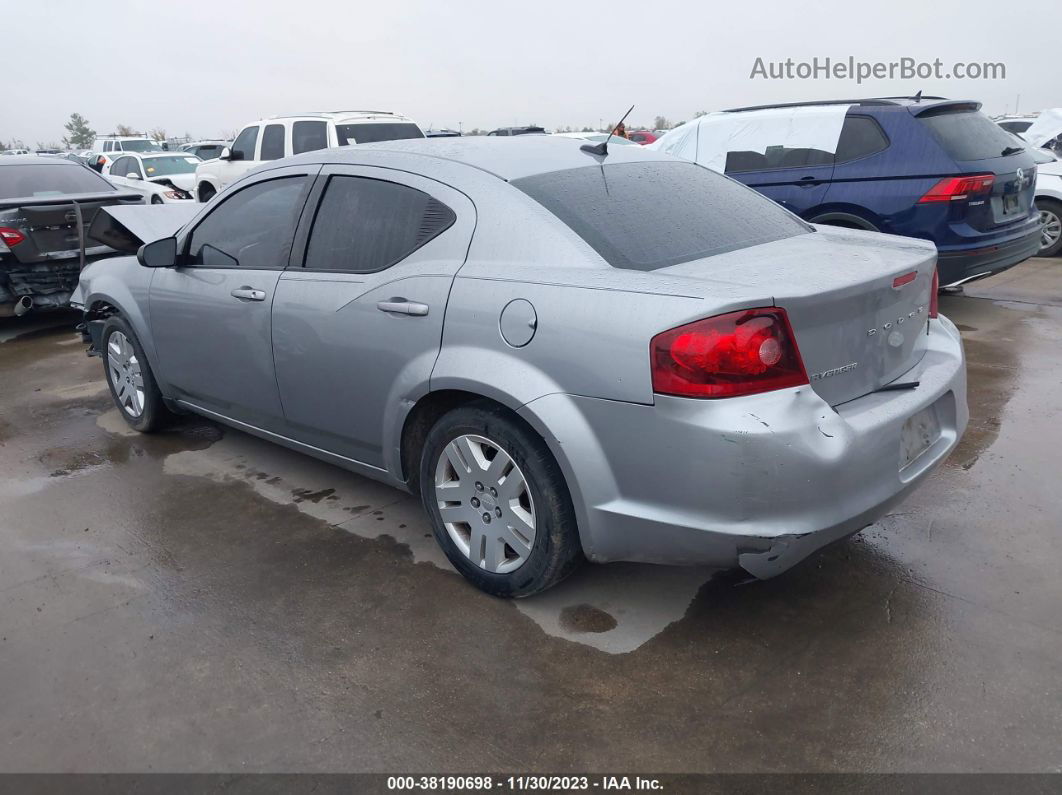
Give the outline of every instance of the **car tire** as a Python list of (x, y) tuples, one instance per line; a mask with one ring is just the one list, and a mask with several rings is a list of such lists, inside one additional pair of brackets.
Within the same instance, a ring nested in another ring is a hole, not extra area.
[(143, 433), (151, 433), (161, 429), (171, 417), (163, 402), (161, 393), (139, 342), (127, 322), (119, 316), (112, 316), (106, 320), (101, 333), (102, 354), (105, 375), (112, 397), (124, 420), (134, 429)]
[(455, 568), (475, 586), (492, 595), (510, 598), (526, 597), (558, 584), (584, 561), (574, 509), (562, 471), (543, 440), (509, 411), (491, 404), (469, 404), (441, 416), (429, 432), (422, 449), (419, 471), (420, 494), (436, 539)]
[(1051, 257), (1059, 254), (1062, 249), (1062, 202), (1052, 199), (1037, 199), (1035, 203), (1044, 226), (1041, 239), (1041, 247), (1037, 255), (1041, 257)]
[(157, 195), (152, 195), (150, 200), (150, 204), (156, 205), (163, 204), (163, 200)]
[(199, 202), (202, 203), (207, 203), (216, 195), (216, 191), (213, 186), (208, 183), (204, 183), (200, 185), (198, 192)]

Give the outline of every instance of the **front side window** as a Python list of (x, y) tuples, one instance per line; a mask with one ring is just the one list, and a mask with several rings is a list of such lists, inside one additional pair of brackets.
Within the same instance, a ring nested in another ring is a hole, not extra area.
[(327, 147), (327, 126), (325, 121), (295, 121), (292, 127), (292, 150), (294, 154), (323, 149)]
[(124, 167), (120, 173), (123, 176), (127, 176), (134, 175), (143, 177), (139, 164), (136, 158), (132, 157), (126, 157), (121, 159), (124, 161)]
[(275, 160), (284, 157), (285, 130), (283, 124), (270, 124), (265, 127), (263, 133), (260, 158), (262, 160)]
[(127, 157), (119, 157), (111, 165), (109, 173), (114, 176), (125, 177), (128, 164), (128, 162), (131, 158)]
[(237, 154), (236, 159), (250, 160), (254, 160), (255, 150), (258, 134), (258, 126), (254, 125), (244, 129), (236, 138), (230, 150), (233, 154)]
[(366, 273), (380, 271), (400, 261), (451, 226), (457, 217), (450, 208), (426, 193), (407, 186), (376, 179), (344, 176), (332, 176), (322, 197), (310, 236), (305, 265), (309, 269)]
[(287, 262), (292, 237), (307, 180), (305, 176), (292, 176), (257, 183), (241, 190), (220, 204), (193, 231), (187, 250), (186, 265), (205, 267), (234, 267), (264, 269), (283, 268)]
[(104, 152), (109, 152), (113, 150), (114, 142), (109, 140), (104, 142), (103, 149)]

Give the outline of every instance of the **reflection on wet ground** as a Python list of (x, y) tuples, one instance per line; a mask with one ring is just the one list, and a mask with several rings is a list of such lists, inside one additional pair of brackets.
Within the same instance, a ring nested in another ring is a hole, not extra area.
[(87, 359), (66, 328), (37, 327), (20, 337), (5, 320), (0, 333), (0, 533), (0, 688), (4, 694), (0, 770), (410, 770), (647, 769), (662, 770), (1062, 770), (1056, 739), (1062, 726), (1062, 619), (1059, 615), (1062, 499), (1057, 487), (1059, 434), (1062, 310), (1037, 298), (1062, 293), (1062, 274), (1034, 262), (1005, 275), (1005, 302), (991, 300), (992, 279), (941, 305), (963, 332), (969, 361), (971, 426), (959, 449), (922, 489), (878, 523), (774, 581), (747, 584), (724, 572), (620, 564), (588, 568), (553, 591), (514, 603), (484, 597), (451, 572), (414, 498), (240, 433), (191, 417), (157, 437), (134, 434), (112, 408), (98, 359)]

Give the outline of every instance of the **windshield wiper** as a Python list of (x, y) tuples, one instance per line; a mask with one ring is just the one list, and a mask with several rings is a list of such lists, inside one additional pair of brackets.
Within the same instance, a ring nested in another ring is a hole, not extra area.
[(1026, 150), (1022, 147), (1007, 147), (1001, 152), (1001, 156), (1008, 156), (1019, 153)]

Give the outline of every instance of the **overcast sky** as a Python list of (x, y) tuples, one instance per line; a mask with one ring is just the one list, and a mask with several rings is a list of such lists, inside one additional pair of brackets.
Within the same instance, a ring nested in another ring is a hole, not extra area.
[[(649, 123), (658, 113), (672, 120), (689, 119), (695, 111), (780, 101), (878, 96), (916, 92), (981, 100), (989, 113), (1013, 111), (1018, 94), (1023, 112), (1062, 105), (1057, 20), (1029, 3), (974, 0), (963, 2), (725, 2), (650, 0), (531, 0), (525, 3), (502, 0), (283, 0), (216, 0), (210, 4), (159, 0), (0, 0), (4, 30), (2, 50), (6, 76), (0, 108), (0, 140), (57, 141), (72, 110), (83, 114), (97, 132), (110, 132), (121, 122), (142, 131), (159, 126), (172, 135), (218, 136), (261, 117), (305, 110), (368, 108), (405, 112), (423, 126), (485, 128), (516, 124), (592, 126), (614, 119), (633, 103), (635, 124)], [(906, 56), (925, 61), (1004, 62), (1006, 80), (839, 81), (834, 79), (770, 81), (748, 77), (755, 61), (809, 60), (813, 57), (889, 62)]]

